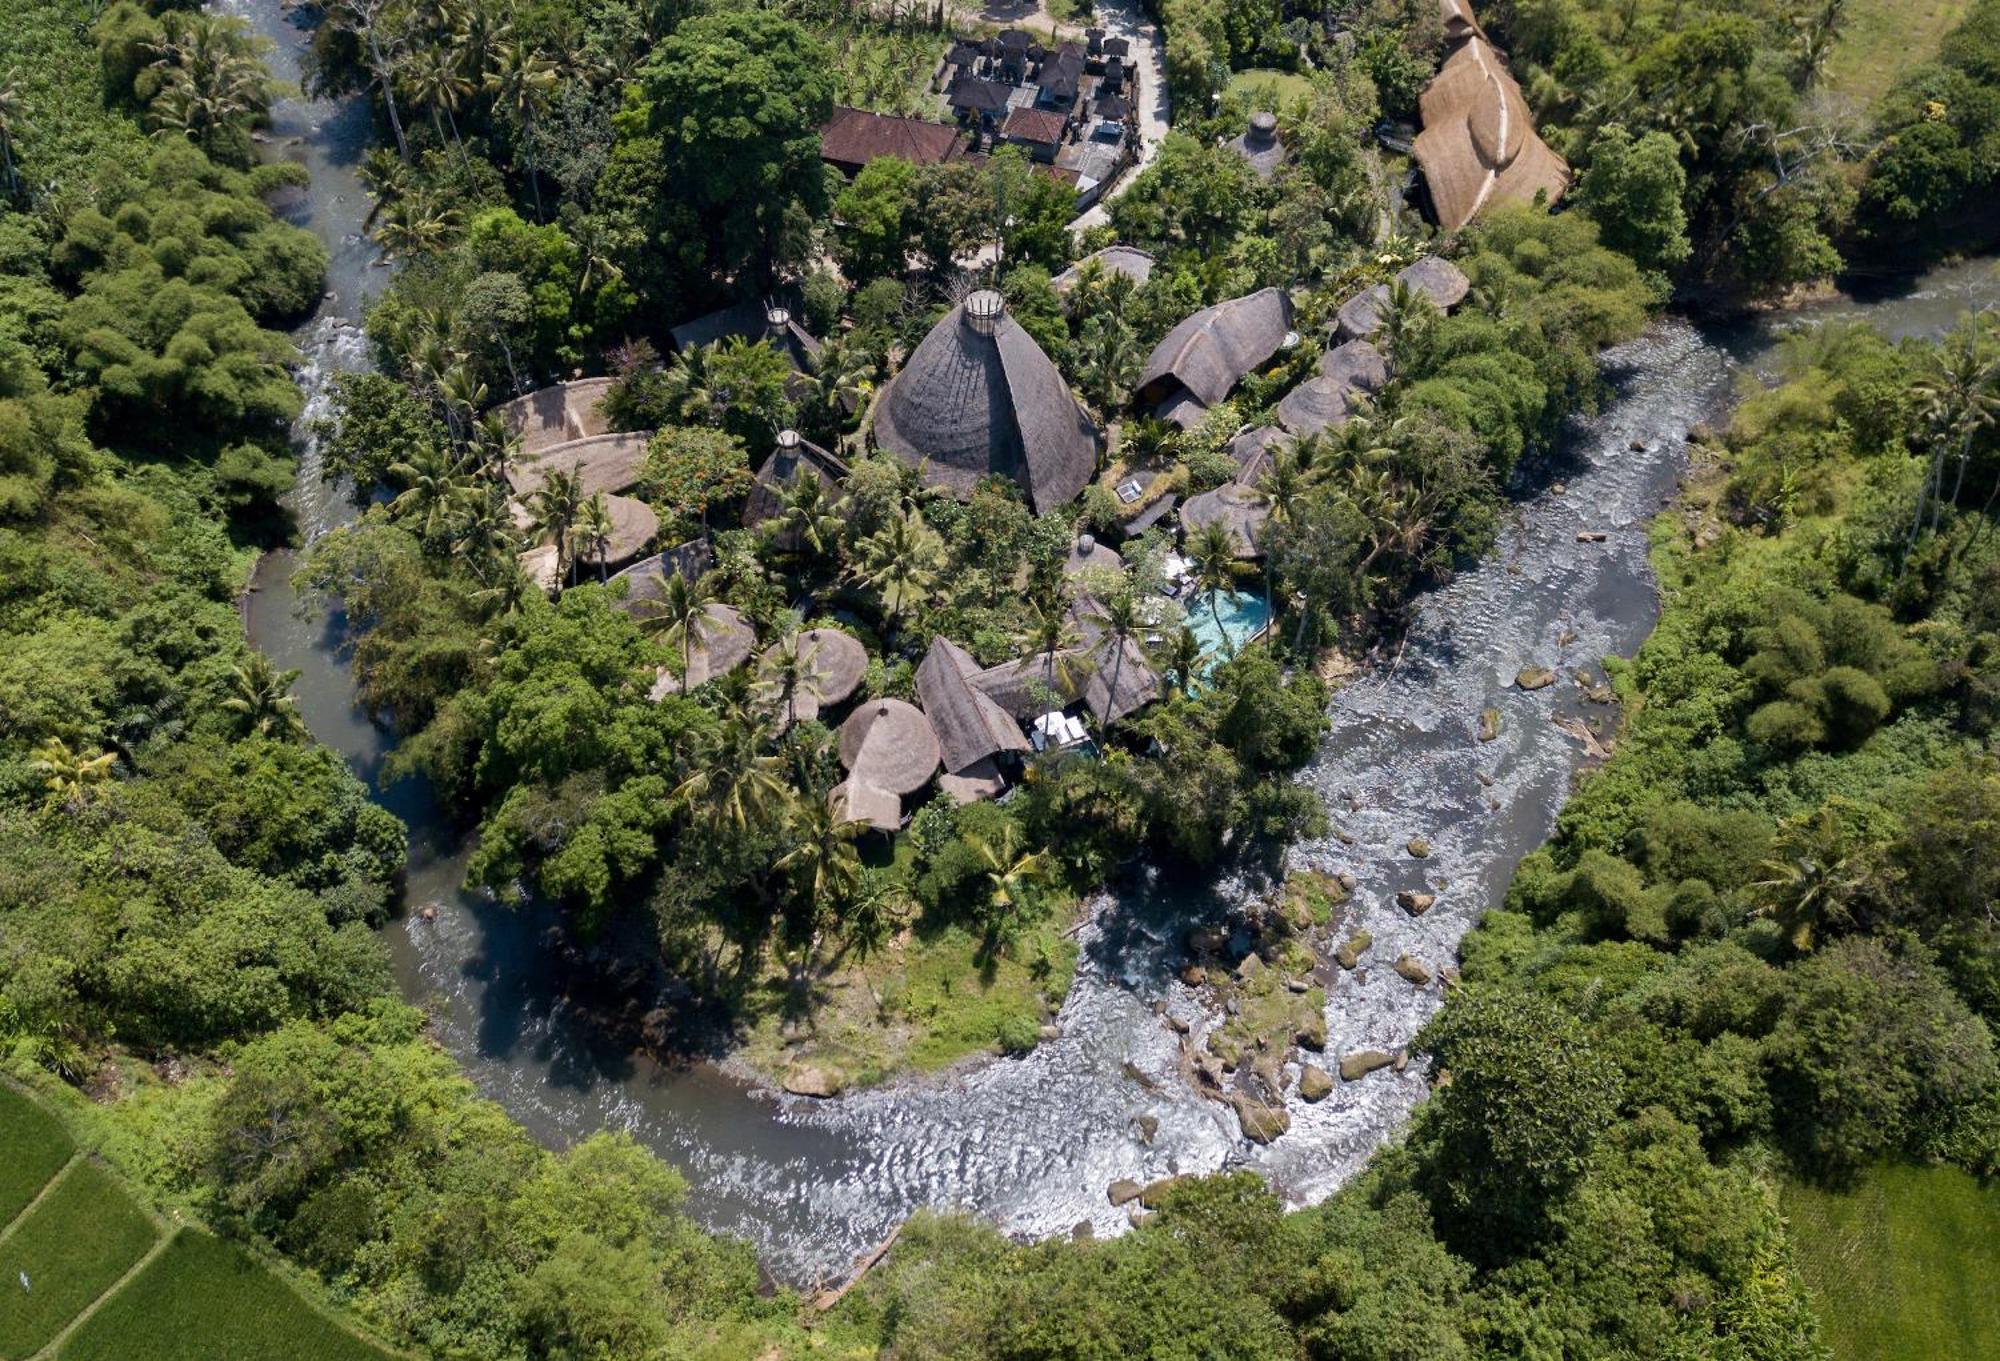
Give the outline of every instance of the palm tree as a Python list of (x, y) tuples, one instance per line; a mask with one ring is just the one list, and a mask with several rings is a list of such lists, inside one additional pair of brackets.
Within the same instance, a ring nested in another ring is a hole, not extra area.
[(1033, 911), (1038, 890), (1052, 878), (1056, 869), (1053, 857), (1046, 849), (1024, 852), (1018, 823), (1006, 822), (997, 841), (970, 833), (964, 837), (985, 872), (989, 889), (984, 916), (990, 947), (997, 948), (1012, 939)]
[(805, 467), (800, 467), (779, 493), (779, 513), (777, 519), (780, 534), (798, 544), (813, 560), (824, 560), (837, 545), (842, 522), (837, 512), (839, 503), (831, 497), (821, 479)]
[(1098, 619), (1112, 650), (1113, 664), (1108, 691), (1105, 723), (1107, 730), (1112, 726), (1122, 673), (1130, 642), (1146, 626), (1137, 597), (1130, 589), (1118, 591), (1099, 606)]
[(1053, 695), (1073, 694), (1079, 687), (1082, 676), (1088, 667), (1088, 660), (1077, 651), (1082, 639), (1070, 611), (1058, 600), (1030, 600), (1028, 626), (1022, 638), (1044, 659), (1044, 682)]
[(693, 650), (705, 640), (707, 631), (707, 606), (714, 601), (714, 587), (708, 575), (692, 581), (678, 571), (667, 575), (661, 597), (649, 607), (641, 622), (642, 629), (659, 634), (667, 646), (678, 649), (681, 654), (681, 691), (686, 694)]
[(406, 163), (409, 159), (409, 144), (395, 96), (396, 70), (393, 54), (399, 54), (401, 46), (397, 25), (392, 23), (391, 0), (326, 0), (320, 7), (327, 21), (338, 29), (353, 35), (360, 46), (373, 84), (381, 91), (399, 156)]
[(12, 199), (19, 190), (18, 175), (15, 160), (15, 144), (23, 130), (22, 111), (24, 106), (19, 84), (18, 70), (10, 69), (4, 79), (0, 81), (0, 176), (4, 176), (7, 199)]
[(289, 689), (300, 674), (298, 669), (278, 670), (263, 653), (252, 652), (246, 662), (232, 669), (232, 695), (222, 701), (222, 708), (238, 715), (246, 731), (277, 738), (296, 739), (306, 736), (306, 729)]
[(1219, 598), (1225, 592), (1235, 595), (1235, 585), (1245, 570), (1238, 556), (1240, 545), (1234, 531), (1216, 520), (1202, 527), (1186, 547), (1198, 584), (1207, 594), (1212, 617), (1227, 654), (1234, 656), (1234, 644), (1223, 627), (1219, 613)]
[[(428, 110), (440, 143), (448, 141), (456, 148), (462, 169), (469, 174), (469, 160), (455, 118), (456, 111), (474, 87), (460, 72), (456, 55), (446, 47), (440, 45), (422, 49), (405, 76), (405, 85), (413, 100)], [(450, 136), (448, 140), (440, 114), (450, 123)]]
[(474, 374), (461, 356), (438, 376), (439, 396), (444, 405), (448, 425), (454, 439), (462, 442), (471, 438), (472, 431), (477, 428), (477, 413), (487, 402), (489, 391), (487, 385)]
[(892, 620), (899, 619), (912, 604), (920, 604), (936, 594), (947, 558), (943, 538), (926, 523), (919, 509), (896, 513), (882, 528), (857, 544), (857, 561), (852, 571), (856, 579), (876, 592), (885, 611)]
[(599, 491), (584, 502), (579, 512), (576, 529), (578, 558), (596, 557), (601, 584), (608, 579), (608, 552), (615, 527), (604, 492)]
[[(440, 201), (430, 189), (417, 188), (384, 207), (373, 235), (387, 255), (406, 258), (437, 254), (450, 242), (463, 217), (459, 207)], [(433, 371), (441, 374), (445, 366), (439, 366)]]
[(1181, 696), (1191, 694), (1194, 683), (1214, 654), (1203, 649), (1199, 638), (1190, 627), (1184, 625), (1165, 642), (1155, 655), (1155, 660), (1164, 674), (1169, 692)]
[(1437, 310), (1428, 295), (1397, 279), (1391, 283), (1388, 296), (1380, 310), (1380, 329), (1375, 342), (1400, 375), (1416, 366), (1422, 342), (1437, 317)]
[(1942, 483), (1946, 452), (1956, 447), (1958, 474), (1951, 500), (1956, 507), (1975, 436), (2000, 414), (1999, 358), (1994, 355), (1983, 327), (1975, 319), (1967, 319), (1931, 354), (1929, 371), (1912, 386), (1931, 436), (1932, 458), (1917, 503), (1905, 548), (1906, 557), (1922, 527), (1927, 500), (1932, 511), (1932, 528), (1935, 533), (1943, 502)]
[(1141, 359), (1131, 327), (1115, 317), (1093, 315), (1085, 322), (1078, 340), (1079, 375), (1084, 392), (1100, 413), (1111, 413), (1123, 405), (1141, 371)]
[(518, 546), (510, 499), (503, 488), (489, 485), (482, 494), (468, 490), (465, 496), (466, 509), (452, 546), (452, 552), (468, 565), (476, 577), (484, 581), (491, 580), (497, 566), (510, 562)]
[(1307, 479), (1302, 459), (1292, 450), (1282, 450), (1258, 484), (1258, 490), (1270, 505), (1272, 519), (1280, 523), (1289, 523), (1307, 487)]
[(572, 550), (572, 533), (585, 501), (582, 491), (580, 470), (550, 470), (544, 477), (542, 484), (529, 498), (528, 508), (533, 526), (542, 542), (552, 542), (556, 549), (556, 579), (559, 584), (566, 579)]
[(117, 758), (112, 751), (88, 756), (72, 748), (61, 738), (51, 737), (34, 750), (29, 767), (44, 778), (44, 785), (52, 799), (73, 814), (80, 811), (89, 802), (98, 786), (110, 778)]
[(1788, 821), (1782, 826), (1774, 844), (1777, 854), (1760, 866), (1764, 877), (1751, 884), (1758, 913), (1775, 921), (1794, 950), (1808, 953), (1827, 930), (1850, 925), (1854, 908), (1869, 882), (1865, 867), (1858, 858), (1846, 824), (1831, 803), (1814, 814)]
[(157, 134), (179, 133), (211, 153), (215, 152), (217, 135), (235, 127), (240, 120), (267, 112), (272, 94), (262, 61), (262, 50), (270, 45), (252, 33), (243, 20), (230, 16), (170, 11), (163, 21), (163, 40), (148, 47), (156, 55), (151, 66), (162, 82), (148, 109)]
[(387, 471), (405, 487), (389, 504), (390, 513), (397, 518), (415, 520), (420, 536), (428, 541), (436, 541), (447, 531), (452, 520), (465, 502), (468, 489), (462, 466), (441, 450), (427, 449), (409, 461), (392, 464)]
[(801, 634), (794, 632), (787, 634), (764, 653), (759, 662), (760, 677), (754, 688), (765, 703), (782, 710), (787, 729), (797, 722), (797, 698), (802, 694), (815, 699), (821, 699), (819, 673), (813, 663), (818, 644), (802, 649), (800, 645)]
[(533, 579), (515, 561), (507, 560), (507, 568), (493, 584), (475, 593), (474, 599), (481, 609), (484, 618), (488, 620), (501, 620), (520, 613), (539, 589)]
[(796, 802), (793, 821), (797, 836), (791, 848), (775, 862), (775, 867), (794, 876), (809, 905), (816, 909), (837, 908), (854, 896), (861, 879), (861, 859), (854, 842), (867, 828), (866, 823), (836, 815), (827, 800), (809, 794)]
[(692, 809), (701, 806), (712, 827), (744, 831), (767, 824), (789, 799), (790, 789), (780, 757), (761, 753), (765, 732), (756, 723), (726, 718), (702, 752), (694, 772), (673, 791), (673, 799), (682, 806)]
[[(533, 126), (558, 80), (557, 66), (549, 57), (517, 37), (501, 49), (495, 63), (485, 74), (485, 87), (495, 96), (497, 105), (510, 109), (519, 122), (522, 133), (516, 149), (532, 135)], [(538, 219), (546, 217), (532, 153), (526, 159)]]

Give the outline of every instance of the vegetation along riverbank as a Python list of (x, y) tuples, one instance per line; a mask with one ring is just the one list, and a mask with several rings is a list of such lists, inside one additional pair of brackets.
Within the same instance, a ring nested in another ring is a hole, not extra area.
[[(1487, 551), (1528, 473), (1605, 390), (1596, 355), (1672, 300), (1765, 297), (1839, 272), (1987, 242), (1998, 5), (1974, 2), (1928, 58), (1875, 85), (1837, 64), (1849, 6), (1384, 3), (1335, 14), (1169, 0), (1159, 8), (1175, 125), (1149, 154), (1130, 44), (829, 7), (329, 0), (313, 12), (312, 86), (365, 99), (382, 132), (366, 168), (394, 278), (365, 317), (375, 370), (343, 379), (310, 435), (357, 516), (310, 547), (303, 579), (342, 612), (365, 705), (398, 734), (393, 773), (424, 776), (477, 838), (469, 874), (498, 897), (558, 904), (571, 939), (635, 941), (672, 1000), (643, 1024), (662, 1051), (700, 1033), (803, 1096), (1039, 1043), (1066, 993), (1080, 903), (1134, 866), (1274, 882), (1252, 951), (1208, 941), (1230, 1016), (1198, 1061), (1232, 1068), (1242, 1137), (1282, 1139), (1280, 1050), (1325, 1021), (1298, 935), (1335, 927), (1348, 884), (1284, 873), (1286, 847), (1326, 817), (1299, 770), (1325, 731), (1324, 654), (1392, 636), (1411, 597)], [(823, 1308), (762, 1281), (751, 1248), (698, 1227), (680, 1174), (618, 1132), (545, 1150), (469, 1084), (391, 989), (376, 928), (397, 909), (404, 830), (299, 722), (290, 678), (243, 644), (235, 604), (255, 552), (285, 539), (299, 394), (286, 335), (322, 297), (325, 248), (272, 214), (301, 172), (254, 154), (275, 89), (242, 22), (170, 4), (0, 1), (0, 1032), (7, 1067), (72, 1115), (91, 1152), (57, 1183), (13, 1169), (68, 1154), (11, 1113), (9, 1263), (0, 1333), (64, 1355), (298, 1350), (165, 1303), (240, 1291), (245, 1325), (305, 1310), (257, 1255), (403, 1350), (436, 1357), (1869, 1356), (1869, 1337), (1821, 1327), (1840, 1189), (1921, 1198), (1908, 1166), (2000, 1171), (1992, 725), (2000, 654), (2000, 336), (1984, 315), (1935, 342), (1828, 324), (1787, 341), (1773, 387), (1749, 392), (1655, 536), (1665, 612), (1636, 661), (1611, 667), (1625, 730), (1463, 952), (1454, 992), (1407, 1057), (1435, 1086), (1410, 1129), (1326, 1204), (1290, 1215), (1247, 1173), (1131, 1187), (1134, 1231), (1110, 1242), (1013, 1243), (969, 1217), (919, 1215), (855, 1288)]]

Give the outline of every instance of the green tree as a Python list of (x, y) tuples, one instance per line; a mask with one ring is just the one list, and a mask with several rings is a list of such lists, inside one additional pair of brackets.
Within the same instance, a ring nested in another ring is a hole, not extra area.
[(233, 669), (231, 679), (232, 693), (222, 701), (222, 709), (237, 716), (245, 731), (284, 739), (303, 740), (307, 730), (289, 690), (300, 674), (299, 669), (279, 670), (261, 652), (252, 652), (246, 661)]
[(1582, 203), (1599, 224), (1605, 244), (1628, 255), (1643, 268), (1664, 275), (1674, 274), (1693, 254), (1684, 203), (1688, 180), (1674, 139), (1663, 130), (1648, 131), (1636, 138), (1622, 125), (1614, 123), (1600, 129), (1591, 144), (1588, 168), (1579, 180), (1578, 191)]
[(737, 436), (723, 431), (689, 426), (661, 429), (650, 442), (640, 483), (644, 496), (679, 526), (697, 526), (706, 533), (710, 511), (742, 499), (753, 483), (743, 442)]
[(908, 161), (890, 155), (871, 160), (839, 194), (832, 207), (838, 228), (842, 268), (848, 278), (859, 285), (879, 276), (900, 276), (906, 269), (905, 261), (913, 246), (913, 217), (917, 204), (917, 170)]

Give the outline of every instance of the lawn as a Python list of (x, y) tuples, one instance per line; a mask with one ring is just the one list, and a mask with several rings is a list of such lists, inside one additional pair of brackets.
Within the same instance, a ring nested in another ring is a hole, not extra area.
[(0, 1228), (4, 1228), (36, 1194), (70, 1155), (73, 1146), (67, 1133), (58, 1122), (27, 1097), (0, 1082)]
[[(154, 1225), (112, 1175), (90, 1160), (80, 1160), (0, 1245), (0, 1290), (8, 1301), (0, 1311), (0, 1357), (26, 1358), (48, 1342), (145, 1254), (157, 1238)], [(25, 1291), (18, 1282), (24, 1274), (30, 1285)]]
[(1263, 94), (1260, 104), (1280, 106), (1294, 99), (1309, 96), (1313, 87), (1309, 79), (1301, 74), (1269, 68), (1251, 68), (1233, 73), (1228, 84), (1228, 92), (1235, 94)]
[(1843, 30), (1828, 65), (1825, 84), (1831, 89), (1866, 107), (1888, 90), (1905, 72), (1934, 56), (1944, 35), (1964, 17), (1970, 0), (1852, 0), (1845, 12)]
[(1852, 1191), (1835, 1192), (1789, 1183), (1782, 1193), (1782, 1209), (1791, 1223), (1800, 1269), (1813, 1295), (1826, 1339), (1837, 1361), (1941, 1361), (1991, 1355), (2000, 1335), (2000, 1188), (1985, 1187), (1959, 1169), (1896, 1166), (1871, 1171)]
[(305, 1303), (287, 1285), (239, 1247), (192, 1229), (183, 1231), (148, 1266), (65, 1342), (59, 1361), (220, 1361), (386, 1361), (390, 1354), (340, 1329)]

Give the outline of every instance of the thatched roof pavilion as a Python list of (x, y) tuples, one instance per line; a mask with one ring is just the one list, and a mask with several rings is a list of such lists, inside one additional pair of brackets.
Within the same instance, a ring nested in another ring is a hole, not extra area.
[(580, 475), (584, 496), (627, 491), (639, 482), (652, 437), (649, 432), (602, 434), (549, 447), (539, 455), (517, 459), (507, 470), (508, 479), (516, 495), (525, 498), (540, 488), (550, 471), (575, 471)]
[(941, 636), (934, 639), (915, 676), (918, 695), (940, 745), (945, 769), (958, 774), (998, 754), (1028, 752), (1031, 746), (1017, 723), (1006, 711), (972, 683), (980, 668), (963, 649)]
[(1191, 498), (1180, 507), (1180, 517), (1185, 531), (1192, 535), (1211, 523), (1221, 523), (1234, 534), (1238, 558), (1253, 559), (1264, 556), (1261, 538), (1270, 517), (1269, 503), (1261, 494), (1238, 482), (1233, 481)]
[(1366, 398), (1380, 391), (1387, 381), (1387, 366), (1381, 353), (1366, 340), (1353, 340), (1328, 352), (1320, 358), (1319, 374), (1296, 387), (1280, 402), (1276, 412), (1281, 425), (1301, 438), (1344, 424)]
[(800, 373), (810, 369), (820, 352), (821, 342), (804, 329), (797, 319), (800, 314), (795, 297), (788, 293), (767, 300), (754, 297), (744, 298), (728, 306), (679, 324), (669, 331), (676, 350), (686, 350), (734, 338), (771, 343)]
[(602, 376), (556, 384), (494, 407), (508, 433), (520, 439), (523, 454), (531, 458), (561, 444), (607, 433), (609, 426), (599, 407), (602, 399), (614, 380)]
[(839, 820), (862, 822), (875, 829), (893, 833), (899, 829), (901, 821), (901, 803), (898, 795), (869, 784), (854, 777), (833, 786), (828, 795), (829, 805)]
[(1458, 32), (1457, 45), (1418, 100), (1423, 127), (1414, 143), (1414, 155), (1422, 170), (1433, 209), (1442, 230), (1457, 231), (1491, 203), (1529, 203), (1541, 195), (1550, 204), (1560, 199), (1569, 185), (1569, 166), (1536, 133), (1531, 110), (1503, 58), (1482, 35), (1466, 7), (1441, 0), (1448, 30)]
[(1135, 395), (1139, 403), (1156, 407), (1178, 423), (1194, 424), (1200, 416), (1190, 414), (1190, 401), (1198, 411), (1223, 400), (1241, 380), (1283, 349), (1292, 333), (1293, 310), (1288, 294), (1273, 286), (1199, 311), (1180, 322), (1152, 351)]
[(664, 594), (668, 574), (678, 574), (692, 582), (710, 569), (713, 563), (712, 551), (706, 539), (696, 538), (658, 553), (612, 575), (611, 584), (622, 582), (626, 583), (626, 595), (616, 606), (631, 615), (643, 616), (653, 611)]
[[(659, 532), (659, 521), (655, 512), (645, 502), (622, 496), (606, 496), (606, 506), (611, 520), (611, 532), (604, 547), (602, 562), (606, 568), (629, 562), (647, 549)], [(557, 554), (554, 544), (543, 544), (520, 554), (517, 559), (532, 580), (546, 592), (557, 587)], [(574, 578), (579, 581), (593, 580), (599, 566), (599, 555), (595, 550), (585, 551), (579, 544)]]
[(1257, 177), (1264, 182), (1270, 181), (1287, 157), (1287, 150), (1278, 136), (1278, 128), (1276, 116), (1266, 110), (1251, 114), (1247, 131), (1226, 144), (1229, 149), (1243, 158)]
[(846, 463), (830, 452), (804, 439), (795, 430), (779, 431), (774, 451), (759, 468), (742, 514), (744, 527), (753, 527), (781, 513), (783, 494), (800, 474), (815, 477), (829, 494), (829, 501), (837, 499), (848, 470)]
[(1295, 446), (1297, 440), (1281, 428), (1267, 425), (1245, 431), (1232, 438), (1226, 450), (1238, 468), (1235, 480), (1253, 485), (1264, 470), (1269, 467), (1276, 452)]
[(704, 608), (704, 621), (697, 631), (684, 681), (667, 668), (659, 670), (650, 697), (656, 701), (670, 694), (690, 691), (739, 667), (748, 660), (755, 645), (754, 631), (733, 606), (712, 602)]
[[(1426, 297), (1442, 312), (1448, 312), (1457, 306), (1469, 292), (1470, 282), (1457, 266), (1438, 257), (1423, 257), (1397, 273), (1395, 281)], [(1377, 284), (1349, 298), (1337, 313), (1337, 334), (1344, 341), (1372, 338), (1381, 328), (1391, 293), (1389, 284)]]
[[(1109, 635), (1104, 635), (1090, 651), (1091, 666), (1082, 683), (1083, 700), (1100, 723), (1108, 726), (1119, 722), (1158, 699), (1161, 687), (1159, 677), (1136, 640), (1129, 638), (1117, 645)], [(1122, 665), (1117, 659), (1122, 650)]]
[(1127, 245), (1112, 245), (1087, 256), (1068, 267), (1051, 280), (1051, 285), (1059, 294), (1069, 292), (1079, 281), (1086, 267), (1095, 262), (1106, 275), (1119, 274), (1131, 278), (1136, 285), (1143, 286), (1149, 279), (1156, 263), (1155, 258), (1147, 252)]
[(840, 728), (838, 739), (838, 757), (851, 776), (850, 784), (871, 786), (899, 796), (921, 789), (938, 769), (941, 758), (940, 740), (922, 711), (902, 700), (885, 697), (862, 703)]
[[(801, 722), (816, 719), (824, 708), (843, 702), (858, 689), (867, 671), (868, 652), (856, 638), (836, 628), (815, 628), (795, 634), (795, 645), (806, 670), (790, 702), (791, 715), (779, 713), (781, 721), (793, 715)], [(775, 649), (766, 649), (759, 659), (759, 683), (773, 694), (775, 705)]]
[(938, 782), (940, 790), (958, 804), (965, 804), (996, 797), (1006, 790), (1006, 780), (993, 758), (986, 757), (961, 770), (948, 772), (940, 776)]
[(1076, 575), (1089, 570), (1114, 571), (1124, 568), (1124, 560), (1118, 552), (1099, 541), (1092, 534), (1082, 534), (1076, 538), (1064, 562), (1063, 571), (1065, 575)]
[(982, 477), (998, 473), (1022, 483), (1037, 514), (1065, 504), (1080, 492), (1096, 468), (1097, 431), (1057, 370), (1026, 330), (1009, 315), (999, 292), (983, 289), (970, 295), (932, 328), (885, 390), (875, 412), (874, 441), (922, 471), (927, 482), (963, 497)]

